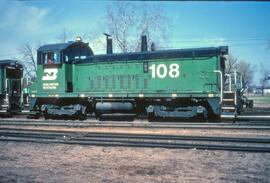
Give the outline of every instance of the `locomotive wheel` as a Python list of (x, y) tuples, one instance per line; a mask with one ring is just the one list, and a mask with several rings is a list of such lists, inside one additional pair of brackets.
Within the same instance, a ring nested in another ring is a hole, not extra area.
[(86, 115), (80, 114), (78, 116), (78, 120), (82, 121), (87, 119)]
[(147, 116), (149, 122), (153, 122), (157, 120), (157, 118), (154, 113), (155, 112), (150, 112), (152, 113), (148, 113)]
[(208, 121), (211, 122), (221, 122), (221, 117), (219, 115), (213, 114), (210, 113), (208, 116)]
[(9, 113), (1, 114), (0, 117), (3, 118), (8, 118), (12, 117), (11, 113), (7, 112)]
[(50, 118), (50, 116), (46, 113), (43, 114), (45, 120), (51, 119)]
[(41, 117), (40, 113), (35, 113), (37, 114), (31, 114), (27, 115), (27, 118), (30, 119), (39, 119)]
[(102, 114), (98, 112), (93, 113), (95, 114), (95, 118), (98, 120), (100, 120)]

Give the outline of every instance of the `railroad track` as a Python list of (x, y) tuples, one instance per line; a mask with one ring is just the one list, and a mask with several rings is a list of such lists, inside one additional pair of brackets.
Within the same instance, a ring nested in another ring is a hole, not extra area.
[(164, 135), (142, 134), (113, 133), (93, 132), (64, 131), (44, 130), (22, 129), (4, 128), (0, 128), (0, 141), (32, 142), (43, 143), (56, 143), (69, 144), (88, 145), (111, 146), (119, 146), (140, 147), (173, 148), (198, 149), (211, 150), (227, 150), (234, 151), (257, 152), (270, 152), (270, 138), (258, 138), (232, 137), (210, 136), (201, 136), (179, 135)]
[(0, 126), (32, 126), (49, 127), (47, 126), (54, 127), (73, 127), (77, 128), (96, 127), (112, 127), (119, 128), (117, 127), (132, 128), (165, 128), (188, 129), (211, 129), (215, 130), (220, 129), (227, 129), (234, 130), (232, 129), (240, 130), (238, 129), (249, 130), (270, 130), (270, 122), (262, 121), (258, 121), (254, 122), (246, 121), (219, 123), (215, 123), (211, 122), (212, 123), (202, 122), (154, 122), (150, 123), (146, 121), (124, 122), (109, 121), (103, 122), (93, 120), (91, 121), (75, 121), (53, 120), (40, 120), (18, 119), (0, 119)]

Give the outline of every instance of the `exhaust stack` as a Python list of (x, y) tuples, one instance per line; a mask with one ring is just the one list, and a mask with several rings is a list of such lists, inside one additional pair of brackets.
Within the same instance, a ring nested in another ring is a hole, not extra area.
[(109, 37), (112, 36), (106, 33), (102, 33), (106, 36), (106, 46), (107, 44), (106, 49), (106, 53), (108, 54), (112, 54), (113, 53), (112, 44), (112, 39)]
[(147, 48), (147, 39), (146, 35), (142, 35), (141, 38), (141, 52), (147, 52), (148, 51)]

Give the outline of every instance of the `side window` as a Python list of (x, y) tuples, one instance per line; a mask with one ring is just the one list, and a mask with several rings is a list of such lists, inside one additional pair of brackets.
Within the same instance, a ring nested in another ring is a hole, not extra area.
[(84, 47), (76, 45), (75, 45), (71, 47), (69, 47), (69, 48), (65, 50), (64, 55), (64, 61), (68, 63), (69, 62), (81, 59), (84, 59), (91, 55), (91, 53), (89, 53), (89, 51), (88, 47)]

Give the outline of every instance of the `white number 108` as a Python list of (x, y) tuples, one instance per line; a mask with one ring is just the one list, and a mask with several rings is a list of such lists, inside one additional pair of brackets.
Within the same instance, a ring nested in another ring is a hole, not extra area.
[(179, 76), (180, 74), (179, 69), (179, 65), (175, 63), (171, 64), (170, 64), (169, 68), (169, 72), (168, 71), (168, 69), (166, 65), (164, 64), (158, 64), (157, 66), (154, 64), (152, 64), (149, 68), (151, 71), (152, 69), (152, 78), (156, 78), (156, 76), (159, 78), (165, 78), (167, 75), (169, 73), (169, 77), (174, 78), (180, 77)]

